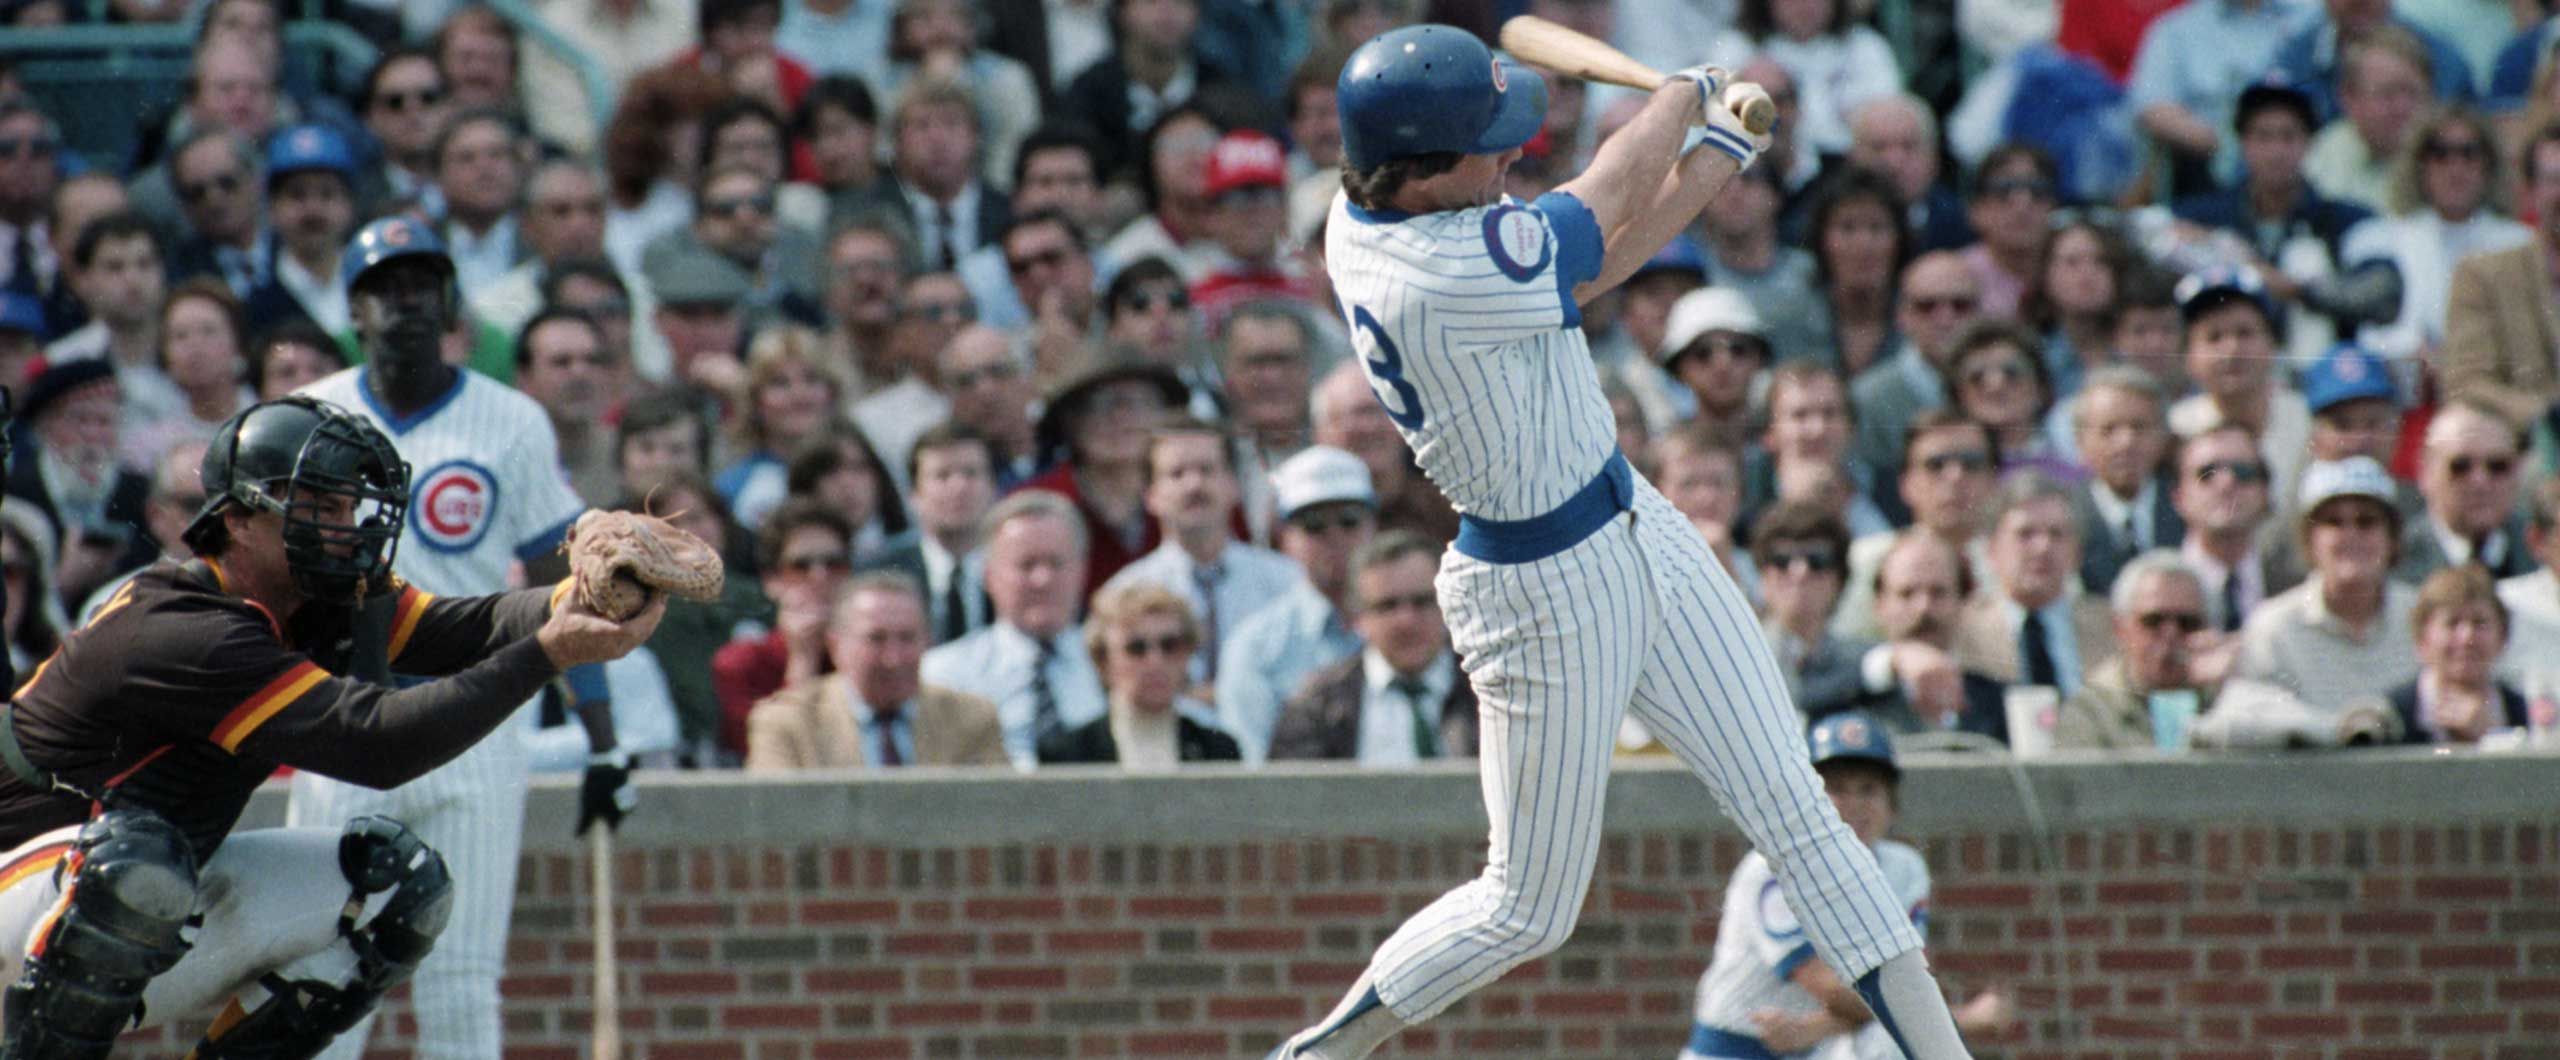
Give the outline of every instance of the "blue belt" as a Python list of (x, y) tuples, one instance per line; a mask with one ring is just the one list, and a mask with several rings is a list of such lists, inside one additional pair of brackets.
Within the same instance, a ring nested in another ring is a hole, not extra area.
[(1759, 1040), (1728, 1032), (1702, 1024), (1695, 1024), (1687, 1047), (1689, 1052), (1698, 1056), (1728, 1060), (1778, 1060), (1778, 1056)]
[(1588, 537), (1634, 504), (1634, 476), (1622, 451), (1614, 451), (1599, 472), (1573, 496), (1545, 514), (1522, 520), (1498, 521), (1462, 515), (1455, 547), (1461, 554), (1489, 563), (1524, 564), (1558, 554)]

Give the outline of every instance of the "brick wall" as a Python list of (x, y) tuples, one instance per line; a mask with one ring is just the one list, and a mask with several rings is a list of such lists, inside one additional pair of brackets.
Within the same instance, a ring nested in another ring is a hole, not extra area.
[[(1478, 870), (1483, 843), (1472, 778), (1450, 772), (1391, 780), (1330, 774), (1234, 782), (1043, 778), (765, 787), (706, 781), (648, 791), (657, 824), (635, 824), (616, 860), (624, 1032), (630, 1055), (660, 1058), (1260, 1057), (1278, 1038), (1327, 1010), (1399, 919)], [(2016, 1034), (1981, 1051), (2015, 1057), (2560, 1057), (2560, 759), (2037, 766), (2029, 814), (2007, 770), (1971, 766), (1914, 770), (1902, 834), (1925, 851), (1938, 884), (1929, 943), (1952, 988), (2012, 987), (2024, 1018)], [(1720, 885), (1746, 848), (1685, 776), (1638, 770), (1617, 780), (1599, 874), (1574, 941), (1403, 1037), (1400, 1056), (1671, 1058), (1685, 1037), (1693, 985), (1713, 942)], [(582, 1057), (590, 1009), (587, 863), (576, 849), (541, 837), (525, 858), (505, 995), (510, 1057)], [(530, 835), (565, 834), (565, 797), (545, 790), (533, 806)], [(396, 1002), (375, 1056), (406, 1056), (406, 1010)], [(1005, 820), (932, 827), (925, 815), (984, 812), (1013, 805)]]

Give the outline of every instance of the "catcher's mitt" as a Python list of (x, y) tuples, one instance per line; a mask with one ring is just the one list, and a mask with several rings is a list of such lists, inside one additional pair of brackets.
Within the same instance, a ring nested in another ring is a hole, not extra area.
[(722, 559), (714, 549), (659, 517), (637, 512), (590, 510), (577, 520), (564, 543), (578, 600), (602, 616), (619, 622), (646, 608), (654, 592), (662, 590), (697, 601), (713, 601), (721, 591), (724, 575)]

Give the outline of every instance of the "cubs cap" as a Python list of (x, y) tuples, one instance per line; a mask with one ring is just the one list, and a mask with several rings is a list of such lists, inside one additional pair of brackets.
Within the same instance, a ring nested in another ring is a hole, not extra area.
[(1271, 473), (1278, 515), (1285, 520), (1307, 509), (1330, 503), (1355, 503), (1374, 510), (1379, 504), (1368, 468), (1359, 458), (1342, 449), (1324, 446), (1310, 446), (1286, 460)]
[(2352, 401), (2379, 398), (2399, 404), (2396, 385), (2386, 364), (2379, 356), (2353, 343), (2342, 343), (2331, 348), (2304, 373), (2301, 390), (2311, 413), (2317, 414), (2337, 405)]
[(345, 138), (335, 129), (316, 124), (301, 124), (279, 130), (268, 140), (266, 152), (266, 175), (270, 188), (289, 174), (307, 171), (323, 171), (333, 173), (350, 183), (354, 180), (357, 164), (353, 152)]
[(1870, 762), (1880, 765), (1892, 776), (1898, 778), (1900, 773), (1889, 734), (1873, 717), (1862, 711), (1851, 710), (1829, 715), (1814, 723), (1807, 737), (1811, 763), (1817, 766), (1833, 761), (1850, 760)]
[(1523, 146), (1544, 127), (1548, 88), (1539, 73), (1495, 56), (1485, 44), (1463, 29), (1443, 24), (1420, 24), (1388, 31), (1357, 47), (1337, 79), (1337, 103), (1345, 157), (1355, 169), (1369, 169), (1396, 158), (1441, 152), (1492, 154)]

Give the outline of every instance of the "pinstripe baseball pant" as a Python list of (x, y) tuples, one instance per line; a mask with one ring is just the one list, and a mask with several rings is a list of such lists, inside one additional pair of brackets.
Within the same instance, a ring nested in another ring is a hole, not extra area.
[(1482, 705), (1481, 784), (1492, 827), (1485, 872), (1418, 912), (1380, 947), (1366, 975), (1380, 998), (1402, 1022), (1419, 1024), (1517, 965), (1562, 945), (1572, 930), (1597, 861), (1606, 786), (1622, 711), (1630, 710), (1704, 782), (1725, 812), (1769, 860), (1820, 955), (1849, 980), (1922, 943), (1869, 850), (1839, 818), (1807, 760), (1801, 718), (1750, 607), (1686, 519), (1650, 484), (1637, 480), (1632, 509), (1562, 552), (1524, 563), (1495, 564), (1450, 551), (1437, 580), (1453, 639)]

